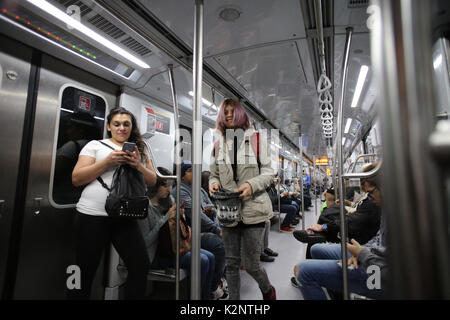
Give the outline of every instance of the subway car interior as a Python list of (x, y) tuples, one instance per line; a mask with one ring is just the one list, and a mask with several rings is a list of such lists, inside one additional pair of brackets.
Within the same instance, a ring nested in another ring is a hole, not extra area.
[[(450, 299), (450, 118), (450, 2), (445, 0), (150, 0), (0, 0), (0, 123), (5, 133), (1, 135), (0, 170), (0, 291), (2, 300), (66, 300), (76, 281), (76, 207), (85, 186), (73, 186), (72, 174), (82, 147), (77, 141), (108, 139), (108, 112), (120, 106), (133, 114), (158, 179), (165, 177), (160, 168), (167, 168), (175, 191), (181, 183), (181, 161), (192, 164), (192, 241), (190, 270), (180, 268), (178, 256), (174, 268), (150, 269), (147, 275), (145, 300), (200, 300), (202, 271), (200, 267), (200, 172), (211, 171), (215, 144), (214, 135), (223, 103), (232, 99), (241, 105), (249, 117), (251, 127), (267, 140), (275, 194), (266, 242), (260, 263), (276, 292), (277, 300), (306, 300), (316, 298), (305, 279), (315, 244), (299, 239), (298, 235), (317, 235), (321, 217), (332, 208), (327, 199), (333, 189), (337, 237), (319, 245), (339, 245), (340, 264), (334, 280), (337, 290), (317, 282), (327, 299)], [(367, 268), (363, 285), (383, 294), (376, 296), (355, 290), (353, 272), (358, 256), (351, 251), (353, 230), (352, 213), (346, 213), (347, 199), (356, 203), (363, 193), (361, 188), (375, 177), (381, 182), (363, 194), (380, 210), (375, 231), (365, 242), (381, 234), (383, 247), (381, 267)], [(123, 300), (128, 271), (114, 245), (108, 242), (99, 261), (89, 298), (95, 300)], [(262, 300), (262, 291), (243, 261), (240, 271), (240, 300)], [(280, 207), (286, 189), (289, 197), (296, 197), (296, 224), (282, 225), (289, 214)], [(227, 270), (221, 279), (223, 297), (231, 285)], [(71, 160), (63, 154), (70, 142), (76, 154)], [(319, 266), (308, 274), (311, 280)], [(381, 195), (374, 201), (374, 189)], [(175, 196), (179, 211), (182, 202)]]

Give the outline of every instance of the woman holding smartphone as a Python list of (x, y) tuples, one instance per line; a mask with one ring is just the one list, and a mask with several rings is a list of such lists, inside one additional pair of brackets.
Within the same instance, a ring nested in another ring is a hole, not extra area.
[[(105, 203), (109, 192), (101, 185), (97, 178), (101, 176), (106, 185), (111, 186), (114, 172), (117, 166), (126, 164), (141, 172), (147, 185), (152, 187), (156, 182), (156, 175), (147, 155), (146, 145), (142, 139), (134, 115), (130, 112), (123, 108), (116, 108), (111, 110), (107, 118), (107, 132), (109, 139), (91, 141), (82, 149), (72, 174), (72, 183), (76, 186), (86, 185), (76, 206), (77, 211), (76, 222), (76, 263), (81, 272), (81, 289), (73, 289), (69, 296), (76, 299), (90, 299), (92, 282), (99, 264), (103, 251), (111, 242), (129, 270), (125, 292), (126, 299), (142, 299), (145, 295), (147, 273), (150, 265), (146, 250), (144, 241), (136, 221), (113, 218), (109, 217), (105, 210)], [(135, 143), (134, 151), (122, 151), (125, 142)]]

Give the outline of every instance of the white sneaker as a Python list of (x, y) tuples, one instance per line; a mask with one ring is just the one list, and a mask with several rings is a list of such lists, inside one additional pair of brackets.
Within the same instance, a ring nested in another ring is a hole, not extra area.
[(229, 298), (229, 297), (228, 293), (224, 292), (219, 286), (215, 291), (210, 294), (211, 298), (211, 300), (228, 300)]
[(228, 287), (227, 280), (225, 278), (221, 278), (221, 288), (226, 292), (228, 292)]

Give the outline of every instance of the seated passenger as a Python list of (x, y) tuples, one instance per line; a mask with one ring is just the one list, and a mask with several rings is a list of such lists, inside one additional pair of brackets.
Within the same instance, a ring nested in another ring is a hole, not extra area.
[[(222, 238), (222, 229), (218, 222), (209, 218), (208, 214), (215, 215), (215, 208), (206, 192), (201, 192), (201, 244), (201, 248), (209, 251), (213, 253), (215, 257), (215, 271), (212, 284), (218, 288), (215, 292), (216, 298), (221, 299), (226, 299), (228, 295), (217, 287), (224, 275), (225, 267), (225, 250)], [(188, 225), (191, 226), (192, 210), (192, 165), (190, 161), (183, 161), (181, 165), (181, 180), (180, 203), (185, 203), (185, 214)], [(172, 196), (176, 196), (176, 188), (172, 188)]]
[[(358, 294), (371, 298), (377, 299), (383, 297), (388, 266), (386, 260), (386, 226), (384, 215), (381, 220), (381, 224), (380, 229), (377, 233), (366, 245), (362, 246), (354, 239), (351, 240), (352, 244), (347, 244), (349, 262), (348, 279), (349, 291)], [(342, 292), (342, 263), (341, 248), (339, 244), (316, 244), (312, 246), (311, 253), (313, 259), (303, 261), (296, 266), (294, 271), (298, 282), (299, 287), (305, 299), (324, 300), (326, 296), (322, 288), (323, 287), (334, 292)], [(368, 193), (368, 198), (380, 208), (382, 195), (377, 182), (373, 181), (371, 187), (366, 189)], [(380, 278), (367, 279), (374, 273), (377, 274), (378, 269)]]
[[(286, 191), (282, 193), (280, 189), (280, 208), (281, 212), (286, 213), (284, 220), (281, 222), (280, 229), (281, 231), (291, 233), (295, 229), (295, 225), (299, 223), (299, 220), (295, 217), (298, 212), (296, 206), (292, 205), (292, 201), (290, 200)], [(271, 200), (273, 209), (274, 211), (278, 211), (278, 192), (277, 185), (279, 180), (273, 180), (269, 188), (266, 190)]]
[[(359, 243), (363, 244), (370, 240), (375, 235), (379, 228), (380, 222), (381, 208), (367, 197), (360, 201), (356, 211), (347, 215), (348, 231), (349, 238), (355, 238)], [(340, 231), (340, 210), (338, 205), (332, 205), (328, 208), (326, 208), (319, 218), (318, 223), (311, 226), (305, 231), (299, 230), (294, 232), (294, 237), (298, 240), (302, 242), (311, 244), (325, 241), (336, 242), (340, 242), (338, 235)], [(375, 186), (376, 182), (376, 177), (368, 179), (361, 180), (361, 190), (369, 190)], [(368, 172), (375, 168), (376, 164), (370, 164), (363, 167), (362, 172)]]
[[(158, 177), (155, 186), (148, 189), (149, 205), (149, 213), (146, 219), (139, 220), (139, 225), (142, 232), (152, 268), (157, 269), (166, 268), (175, 266), (176, 243), (176, 205), (173, 204), (173, 200), (170, 196), (170, 191), (172, 187), (172, 181)], [(212, 284), (214, 275), (215, 261), (214, 254), (201, 248), (200, 252), (201, 274), (201, 297), (205, 300), (209, 299), (211, 294), (215, 289)], [(184, 210), (180, 209), (180, 267), (189, 270), (191, 265), (191, 231), (185, 219)], [(172, 172), (159, 166), (158, 170), (164, 175), (170, 175)]]

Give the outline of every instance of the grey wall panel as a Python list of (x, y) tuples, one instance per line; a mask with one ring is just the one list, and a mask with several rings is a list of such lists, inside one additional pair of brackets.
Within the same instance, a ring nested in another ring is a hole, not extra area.
[[(57, 116), (59, 112), (60, 93), (62, 86), (69, 85), (88, 91), (105, 98), (107, 105), (107, 109), (115, 106), (118, 87), (93, 75), (80, 70), (52, 57), (43, 55), (36, 109), (36, 115), (31, 156), (30, 170), (23, 223), (23, 228), (14, 294), (14, 299), (65, 299), (66, 292), (67, 267), (75, 263), (74, 220), (75, 208), (56, 209), (49, 202), (49, 185), (51, 177), (52, 156), (55, 150), (55, 130), (57, 126)], [(36, 214), (35, 198), (42, 198), (39, 214)], [(92, 291), (97, 292), (98, 298), (102, 298), (102, 287), (97, 287)]]
[(1, 114), (0, 121), (0, 126), (4, 134), (0, 135), (0, 142), (2, 149), (0, 157), (0, 199), (5, 202), (0, 203), (0, 247), (0, 296), (2, 296), (6, 273), (6, 267), (8, 252), (13, 210), (18, 172), (25, 111), (26, 106), (29, 77), (30, 73), (31, 49), (20, 44), (3, 36), (0, 36), (0, 43), (2, 43), (2, 48), (0, 51), (0, 110)]

